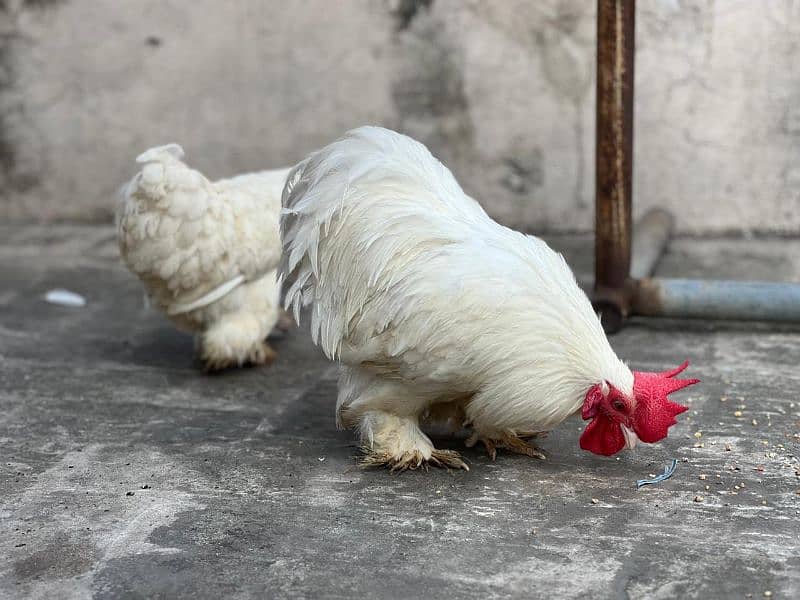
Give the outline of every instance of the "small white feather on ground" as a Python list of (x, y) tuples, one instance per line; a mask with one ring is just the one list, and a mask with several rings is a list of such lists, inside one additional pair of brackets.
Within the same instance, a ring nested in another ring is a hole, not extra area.
[(63, 289), (54, 289), (47, 292), (44, 297), (45, 301), (52, 304), (71, 307), (84, 307), (86, 304), (86, 300), (82, 295)]

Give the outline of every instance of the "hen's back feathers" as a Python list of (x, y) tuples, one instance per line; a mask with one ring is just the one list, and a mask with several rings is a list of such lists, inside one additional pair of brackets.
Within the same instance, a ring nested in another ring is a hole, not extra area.
[(280, 208), (280, 193), (289, 170), (268, 171), (212, 182), (182, 162), (183, 150), (177, 143), (149, 149), (137, 158), (142, 167), (124, 189), (118, 212), (118, 236), (122, 257), (131, 270), (142, 279), (152, 299), (169, 314), (185, 312), (215, 301), (243, 282), (257, 279), (277, 267), (281, 250), (277, 224)]

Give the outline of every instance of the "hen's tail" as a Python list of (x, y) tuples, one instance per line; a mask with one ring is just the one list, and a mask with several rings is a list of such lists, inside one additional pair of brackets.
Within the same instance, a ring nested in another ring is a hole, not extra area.
[(139, 155), (136, 160), (142, 166), (141, 171), (134, 176), (123, 190), (123, 211), (131, 208), (131, 204), (145, 203), (149, 207), (163, 210), (176, 217), (196, 218), (206, 209), (211, 184), (201, 173), (189, 167), (181, 160), (184, 156), (184, 152), (180, 145), (174, 143), (152, 148)]

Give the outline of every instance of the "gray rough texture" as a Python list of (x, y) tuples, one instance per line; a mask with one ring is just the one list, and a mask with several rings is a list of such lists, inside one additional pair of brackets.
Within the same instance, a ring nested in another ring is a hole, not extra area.
[[(594, 160), (594, 3), (586, 0), (365, 0), (288, 2), (277, 0), (146, 0), (122, 2), (115, 0), (3, 0), (0, 4), (0, 220), (109, 220), (117, 187), (134, 172), (133, 157), (149, 146), (175, 141), (184, 144), (191, 162), (214, 177), (292, 163), (355, 126), (370, 123), (397, 128), (422, 140), (453, 169), (466, 188), (503, 222), (552, 230), (587, 230), (591, 227)], [(761, 230), (800, 233), (800, 2), (790, 0), (651, 0), (639, 3), (637, 32), (635, 177), (636, 213), (657, 205), (674, 210), (680, 232)]]
[[(579, 419), (570, 419), (543, 441), (546, 462), (501, 453), (494, 464), (476, 449), (466, 451), (470, 472), (411, 472), (398, 476), (356, 468), (357, 452), (352, 434), (334, 427), (335, 368), (313, 348), (306, 332), (297, 328), (275, 342), (279, 357), (273, 366), (204, 377), (195, 366), (190, 339), (144, 308), (138, 283), (119, 264), (110, 228), (58, 226), (43, 228), (0, 228), (0, 415), (0, 596), (6, 598), (424, 598), (695, 598), (800, 597), (800, 400), (800, 331), (745, 324), (637, 322), (611, 341), (621, 356), (638, 369), (664, 369), (687, 357), (703, 383), (680, 395), (690, 406), (666, 442), (607, 460), (578, 450)], [(754, 270), (774, 279), (798, 278), (799, 240), (678, 240), (665, 258), (660, 274), (748, 277)], [(591, 266), (590, 238), (561, 237), (552, 239), (581, 274)], [(88, 306), (76, 310), (44, 303), (40, 297), (55, 286), (85, 294)], [(636, 491), (634, 481), (660, 471), (673, 456), (681, 460), (672, 480)], [(442, 437), (440, 446), (460, 449), (459, 437)]]

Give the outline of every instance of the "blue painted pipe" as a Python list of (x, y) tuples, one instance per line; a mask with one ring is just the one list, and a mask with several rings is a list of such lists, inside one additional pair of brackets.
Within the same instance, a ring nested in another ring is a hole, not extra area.
[(800, 322), (800, 284), (751, 281), (734, 281), (652, 278), (640, 280), (632, 304), (633, 314), (677, 318), (692, 318)]

